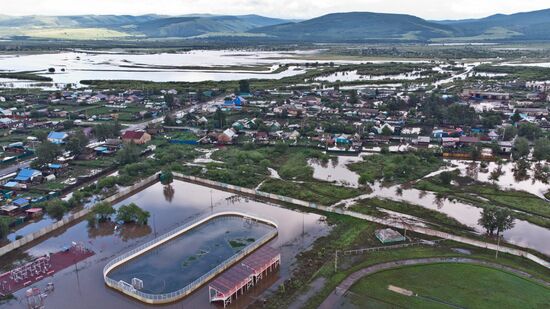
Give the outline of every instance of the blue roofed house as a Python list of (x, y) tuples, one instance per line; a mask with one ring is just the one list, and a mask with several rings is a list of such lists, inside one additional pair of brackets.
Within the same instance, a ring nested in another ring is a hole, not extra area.
[(13, 201), (13, 205), (19, 208), (20, 209), (25, 210), (29, 208), (30, 208), (30, 203), (28, 199), (23, 198), (19, 198)]
[(241, 96), (236, 96), (238, 97), (230, 98), (226, 98), (224, 101), (223, 106), (226, 108), (233, 107), (231, 108), (240, 109), (246, 102), (246, 100)]
[(14, 180), (20, 183), (31, 182), (35, 179), (42, 176), (41, 172), (37, 170), (29, 168), (22, 168), (17, 175)]
[(50, 142), (54, 144), (63, 144), (68, 136), (69, 135), (65, 132), (55, 132), (55, 131), (49, 133), (47, 139)]

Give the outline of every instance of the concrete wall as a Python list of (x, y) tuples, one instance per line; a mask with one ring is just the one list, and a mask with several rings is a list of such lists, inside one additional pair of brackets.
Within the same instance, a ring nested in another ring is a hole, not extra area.
[[(48, 234), (56, 230), (67, 226), (86, 217), (91, 211), (92, 206), (66, 216), (62, 219), (33, 233), (27, 235), (0, 248), (0, 256), (1, 256), (11, 251), (19, 248), (30, 243), (35, 240)], [(158, 180), (158, 174), (155, 174), (115, 194), (103, 200), (104, 201), (112, 203), (124, 197), (149, 185)]]
[(174, 173), (174, 176), (183, 180), (218, 188), (224, 190), (228, 190), (269, 199), (271, 200), (285, 202), (309, 208), (317, 209), (329, 212), (342, 214), (362, 219), (368, 221), (400, 229), (407, 229), (421, 234), (433, 236), (492, 250), (498, 250), (505, 253), (526, 258), (545, 267), (550, 268), (550, 263), (543, 259), (528, 252), (519, 249), (502, 246), (497, 247), (497, 245), (479, 240), (472, 239), (443, 232), (428, 228), (409, 225), (405, 226), (401, 223), (390, 220), (375, 217), (359, 213), (338, 208), (334, 208), (292, 198), (228, 184), (218, 182), (191, 176)]

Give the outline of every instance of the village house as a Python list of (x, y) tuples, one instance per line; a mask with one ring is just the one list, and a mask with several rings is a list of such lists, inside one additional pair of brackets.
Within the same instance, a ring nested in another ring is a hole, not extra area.
[(129, 131), (126, 131), (122, 134), (121, 138), (124, 143), (133, 143), (139, 145), (145, 144), (149, 142), (151, 139), (151, 135), (147, 133), (144, 131), (139, 131), (127, 130)]
[(65, 140), (68, 136), (69, 135), (65, 132), (57, 132), (53, 131), (55, 132), (50, 132), (47, 137), (47, 140), (52, 143), (57, 145), (66, 143), (65, 142)]

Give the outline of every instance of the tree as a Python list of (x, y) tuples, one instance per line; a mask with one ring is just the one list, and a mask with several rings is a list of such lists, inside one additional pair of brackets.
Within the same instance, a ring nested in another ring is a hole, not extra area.
[(504, 173), (500, 164), (499, 166), (490, 173), (489, 180), (493, 182), (497, 182), (499, 179)]
[(102, 124), (95, 126), (94, 131), (95, 136), (99, 140), (104, 140), (110, 138), (114, 138), (119, 136), (121, 128), (121, 125), (117, 122), (119, 121), (116, 121), (112, 124), (108, 123)]
[(520, 121), (521, 119), (520, 113), (516, 112), (511, 116), (510, 120), (511, 118), (512, 123), (514, 123), (514, 124)]
[(453, 176), (452, 172), (451, 172), (446, 171), (439, 174), (439, 178), (442, 184), (447, 185), (449, 185), (451, 182), (453, 178)]
[(393, 133), (393, 131), (387, 126), (385, 126), (382, 128), (381, 135), (387, 136), (391, 136)]
[(488, 208), (484, 208), (478, 221), (478, 224), (482, 226), (486, 231), (487, 235), (493, 235), (497, 227), (496, 226), (496, 207), (486, 207)]
[(504, 126), (504, 127), (502, 130), (502, 132), (503, 140), (508, 141), (509, 141), (515, 138), (517, 134), (517, 130), (516, 127), (509, 125), (508, 126)]
[(518, 126), (518, 136), (527, 138), (528, 140), (532, 141), (541, 136), (542, 132), (540, 127), (536, 124), (532, 123), (523, 123)]
[(78, 155), (82, 153), (89, 142), (89, 140), (84, 133), (80, 130), (78, 130), (75, 134), (71, 135), (68, 140), (65, 148), (73, 154)]
[(106, 202), (100, 202), (93, 207), (92, 212), (97, 220), (101, 221), (99, 222), (107, 221), (110, 217), (111, 216), (116, 213), (115, 209), (113, 207), (110, 203)]
[(59, 146), (48, 141), (44, 141), (37, 147), (36, 152), (37, 159), (33, 161), (32, 165), (37, 168), (45, 164), (53, 162), (61, 153), (61, 150)]
[(352, 90), (350, 94), (349, 101), (347, 101), (351, 104), (357, 104), (359, 102), (358, 97), (357, 90)]
[(47, 214), (51, 217), (55, 219), (60, 220), (63, 216), (66, 211), (66, 206), (65, 204), (62, 200), (58, 199), (54, 199), (56, 200), (52, 200), (45, 203), (45, 209)]
[(7, 217), (0, 217), (0, 240), (2, 240), (6, 238), (9, 233), (9, 222)]
[(544, 183), (548, 183), (550, 180), (550, 166), (539, 162), (537, 163), (536, 163), (533, 170), (534, 170), (534, 178)]
[(481, 155), (481, 151), (479, 146), (478, 145), (474, 145), (471, 150), (470, 153), (470, 155), (472, 159), (474, 162), (478, 160), (480, 160), (479, 159)]
[(497, 236), (498, 236), (503, 232), (514, 227), (515, 223), (515, 219), (511, 210), (504, 208), (498, 208), (495, 214), (495, 218), (496, 232)]
[(136, 162), (139, 160), (140, 152), (139, 148), (134, 144), (132, 143), (127, 143), (117, 154), (117, 159), (120, 164), (123, 165)]
[(141, 209), (141, 208), (134, 203), (129, 204), (121, 206), (120, 207), (117, 212), (117, 216), (116, 217), (117, 221), (122, 221), (125, 223), (135, 222), (135, 223), (143, 225), (147, 224), (148, 218), (150, 217), (150, 213)]
[(512, 155), (515, 160), (520, 160), (518, 159), (523, 158), (529, 155), (530, 151), (529, 143), (527, 139), (523, 137), (517, 137), (514, 142), (512, 151)]
[(550, 139), (546, 138), (540, 138), (535, 141), (533, 156), (534, 158), (539, 161), (546, 160), (550, 160)]
[(248, 80), (240, 80), (239, 83), (239, 93), (241, 94), (246, 93), (250, 93), (250, 85)]
[(513, 228), (515, 219), (512, 214), (512, 211), (505, 208), (489, 207), (483, 209), (480, 219), (478, 221), (479, 224), (485, 228), (488, 235), (494, 235), (496, 230), (496, 237), (506, 230)]
[(165, 116), (164, 121), (164, 125), (169, 126), (176, 126), (177, 124), (176, 119), (171, 115), (169, 114)]
[(219, 108), (217, 108), (215, 113), (214, 116), (215, 123), (217, 128), (221, 129), (225, 127), (226, 123), (226, 117), (224, 112)]
[(168, 185), (172, 183), (174, 178), (172, 172), (168, 170), (165, 170), (159, 175), (161, 184), (166, 185)]
[(173, 110), (176, 104), (176, 100), (173, 94), (165, 94), (164, 97), (165, 102), (169, 110)]
[(516, 163), (513, 168), (514, 177), (518, 180), (524, 180), (528, 178), (528, 169), (530, 168), (530, 164), (524, 158), (520, 158)]

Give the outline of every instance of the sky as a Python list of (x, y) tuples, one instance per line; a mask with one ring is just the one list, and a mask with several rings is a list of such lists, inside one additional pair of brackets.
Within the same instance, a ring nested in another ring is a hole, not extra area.
[(0, 0), (0, 14), (11, 15), (69, 15), (92, 14), (126, 14), (130, 15), (153, 14), (179, 15), (200, 13), (236, 15), (253, 14), (282, 18), (305, 19), (336, 12), (363, 11), (393, 13), (402, 13), (414, 15), (427, 19), (459, 19), (484, 17), (497, 13), (508, 14), (550, 8), (550, 0), (400, 0), (15, 0)]

